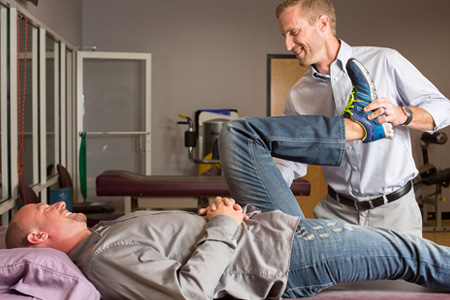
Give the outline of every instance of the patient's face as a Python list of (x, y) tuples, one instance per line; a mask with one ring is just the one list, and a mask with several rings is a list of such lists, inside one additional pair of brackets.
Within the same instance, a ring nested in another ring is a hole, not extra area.
[(29, 222), (29, 224), (37, 224), (41, 230), (48, 230), (51, 232), (60, 232), (83, 229), (87, 228), (85, 215), (80, 213), (71, 213), (67, 210), (64, 202), (59, 202), (52, 205), (44, 204), (46, 203), (30, 204), (26, 205), (20, 209), (15, 218), (18, 218), (18, 222)]

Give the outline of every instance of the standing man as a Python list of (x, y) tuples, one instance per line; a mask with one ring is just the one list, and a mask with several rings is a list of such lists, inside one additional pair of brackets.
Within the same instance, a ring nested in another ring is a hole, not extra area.
[[(336, 12), (329, 0), (286, 0), (277, 7), (276, 13), (281, 33), (284, 37), (286, 49), (294, 53), (302, 66), (311, 66), (310, 70), (296, 83), (287, 96), (284, 115), (314, 115), (337, 116), (343, 112), (353, 87), (345, 68), (348, 60), (353, 56), (366, 67), (373, 79), (378, 97), (365, 108), (374, 112), (367, 117), (371, 120), (377, 118), (376, 123), (390, 123), (394, 126), (395, 136), (392, 140), (385, 139), (369, 144), (347, 142), (343, 163), (338, 167), (323, 167), (324, 178), (328, 184), (328, 195), (318, 203), (314, 211), (315, 217), (323, 219), (343, 219), (350, 223), (368, 226), (384, 227), (404, 233), (422, 236), (422, 225), (421, 214), (414, 195), (411, 181), (418, 173), (412, 155), (409, 128), (427, 131), (436, 131), (450, 124), (450, 102), (409, 62), (396, 51), (391, 49), (372, 47), (352, 47), (336, 37)], [(277, 159), (277, 167), (289, 185), (295, 177), (305, 176), (307, 165)]]

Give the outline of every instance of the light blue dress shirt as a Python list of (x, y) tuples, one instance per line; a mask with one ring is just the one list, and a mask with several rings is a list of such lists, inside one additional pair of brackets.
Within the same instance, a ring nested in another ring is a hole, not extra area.
[[(379, 98), (386, 97), (394, 104), (398, 106), (415, 106), (420, 107), (430, 113), (436, 124), (434, 131), (450, 125), (450, 101), (426, 78), (407, 60), (396, 51), (388, 48), (370, 47), (352, 47), (340, 40), (341, 45), (337, 59), (331, 64), (330, 75), (319, 74), (313, 67), (297, 82), (288, 94), (284, 111), (284, 115), (319, 115), (332, 116), (341, 115), (345, 107), (352, 88), (352, 84), (346, 72), (345, 65), (349, 58), (354, 57), (363, 63), (373, 78)], [(325, 180), (335, 191), (361, 199), (391, 193), (404, 185), (418, 174), (412, 155), (409, 129), (398, 125), (395, 129), (395, 137), (391, 140), (381, 140), (366, 144), (357, 141), (347, 142), (345, 157), (340, 167), (322, 167)], [(276, 159), (277, 166), (286, 181), (290, 184), (294, 178), (306, 175), (306, 165)]]

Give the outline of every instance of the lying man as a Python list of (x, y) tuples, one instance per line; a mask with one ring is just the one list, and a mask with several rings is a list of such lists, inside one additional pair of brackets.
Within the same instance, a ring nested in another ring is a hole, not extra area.
[[(15, 215), (7, 231), (7, 247), (51, 247), (67, 253), (102, 294), (102, 299), (212, 299), (229, 295), (241, 299), (278, 299), (282, 297), (296, 297), (311, 296), (338, 283), (382, 279), (401, 279), (431, 288), (450, 291), (450, 248), (441, 246), (415, 236), (402, 235), (385, 229), (362, 227), (341, 221), (305, 219), (293, 195), (274, 164), (272, 156), (318, 165), (339, 165), (345, 152), (345, 140), (363, 139), (367, 142), (381, 138), (384, 135), (371, 134), (379, 129), (373, 121), (363, 125), (353, 122), (364, 111), (352, 108), (349, 117), (294, 116), (275, 118), (244, 118), (228, 122), (220, 134), (220, 154), (223, 170), (232, 194), (237, 200), (217, 198), (211, 207), (201, 210), (205, 217), (183, 211), (141, 211), (126, 215), (106, 225), (99, 226), (92, 231), (87, 228), (83, 214), (69, 214), (63, 201), (50, 206), (43, 203), (26, 205)], [(240, 205), (251, 204), (258, 206), (263, 213), (248, 205), (243, 210)]]
[(402, 279), (432, 288), (450, 291), (450, 249), (414, 236), (401, 235), (389, 230), (357, 226), (338, 221), (304, 219), (295, 199), (272, 160), (273, 155), (314, 164), (338, 165), (342, 158), (346, 138), (351, 139), (363, 136), (361, 127), (349, 119), (339, 117), (329, 118), (317, 116), (281, 117), (277, 122), (267, 122), (268, 118), (249, 118), (228, 122), (220, 136), (222, 165), (234, 197), (242, 203), (254, 203), (267, 213), (257, 213), (253, 207), (247, 207), (246, 215), (231, 199), (216, 198), (213, 208), (206, 209), (206, 217), (180, 211), (142, 211), (129, 214), (91, 232), (87, 227), (83, 214), (69, 214), (63, 201), (50, 206), (43, 203), (25, 205), (13, 218), (7, 234), (7, 247), (50, 247), (68, 253), (89, 279), (100, 291), (104, 299), (211, 299), (229, 295), (243, 299), (278, 299), (282, 297), (310, 296), (337, 283), (381, 279)]

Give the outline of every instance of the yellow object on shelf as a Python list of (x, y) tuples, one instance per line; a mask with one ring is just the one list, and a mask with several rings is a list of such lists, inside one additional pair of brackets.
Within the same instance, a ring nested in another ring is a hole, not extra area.
[[(201, 175), (213, 168), (216, 168), (220, 170), (221, 168), (220, 164), (200, 164), (198, 171), (199, 175)], [(212, 158), (212, 153), (210, 153), (204, 157), (204, 160), (211, 160)]]

